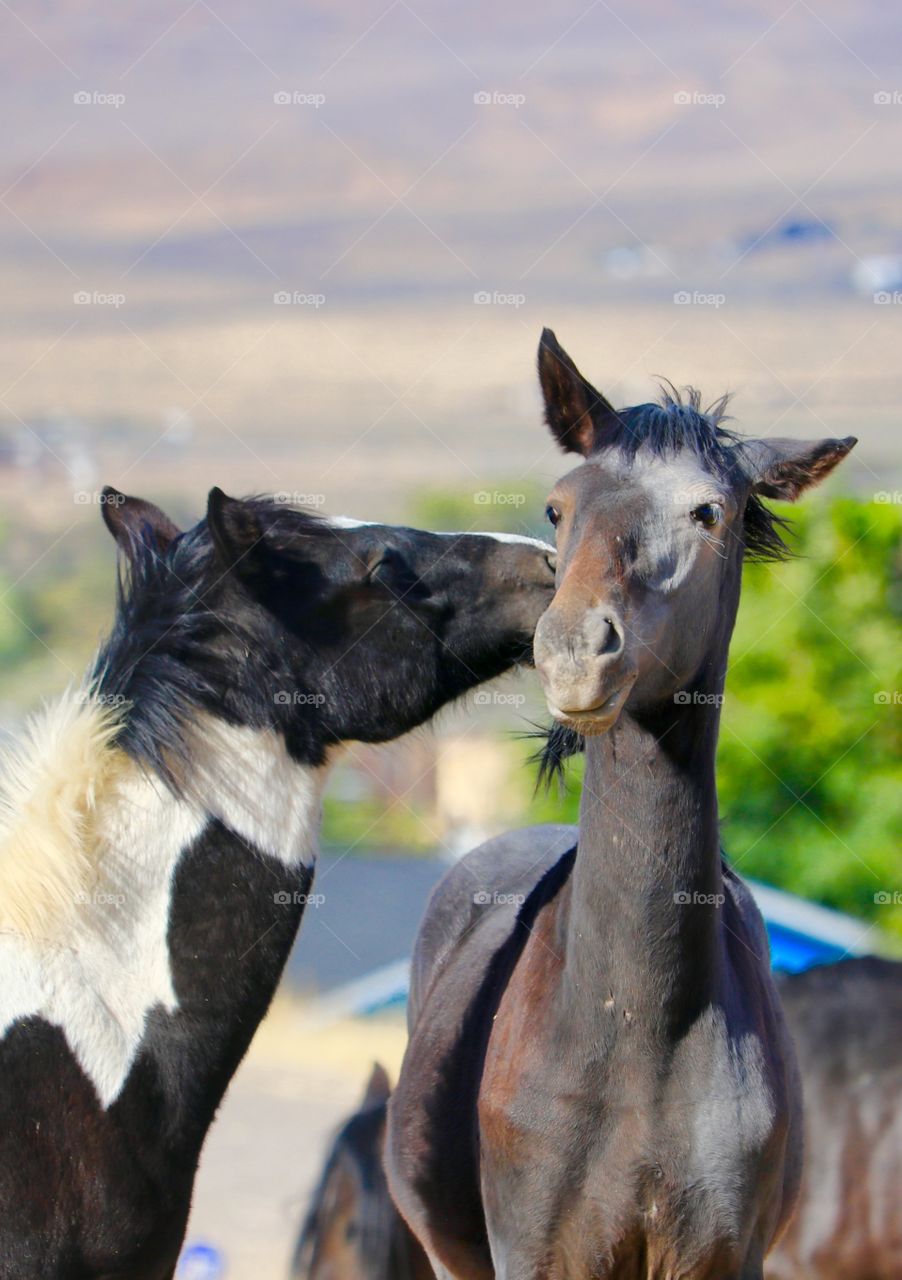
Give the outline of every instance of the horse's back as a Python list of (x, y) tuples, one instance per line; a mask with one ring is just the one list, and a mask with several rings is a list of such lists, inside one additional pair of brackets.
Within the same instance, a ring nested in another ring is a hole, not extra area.
[(429, 900), (417, 934), (413, 952), (408, 1019), (410, 1027), (414, 1026), (422, 1003), (435, 978), (464, 939), (468, 938), (491, 918), (493, 934), (503, 939), (513, 927), (519, 908), (545, 876), (563, 857), (575, 849), (578, 838), (578, 827), (560, 824), (548, 824), (524, 828), (494, 837), (472, 850), (450, 869), (435, 888)]

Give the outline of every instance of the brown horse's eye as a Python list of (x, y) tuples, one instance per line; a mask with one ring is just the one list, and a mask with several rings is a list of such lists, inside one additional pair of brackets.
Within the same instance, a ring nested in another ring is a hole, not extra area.
[(561, 518), (561, 514), (558, 509), (551, 505), (546, 506), (545, 514), (546, 518), (552, 526), (557, 526)]
[(720, 503), (704, 503), (693, 509), (690, 514), (693, 521), (707, 528), (714, 528), (723, 518), (724, 510)]

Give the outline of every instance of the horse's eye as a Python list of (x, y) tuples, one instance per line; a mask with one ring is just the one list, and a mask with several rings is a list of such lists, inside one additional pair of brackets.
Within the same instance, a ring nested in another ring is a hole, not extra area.
[(548, 505), (546, 508), (545, 513), (546, 518), (552, 526), (557, 526), (561, 518), (561, 512), (552, 505)]
[(691, 510), (690, 515), (693, 521), (707, 528), (713, 528), (723, 519), (724, 509), (720, 503), (704, 503)]

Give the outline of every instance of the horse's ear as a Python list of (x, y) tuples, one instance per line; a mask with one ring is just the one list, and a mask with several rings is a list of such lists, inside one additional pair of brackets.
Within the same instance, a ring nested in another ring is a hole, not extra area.
[(171, 519), (157, 506), (140, 498), (126, 495), (111, 486), (105, 486), (102, 491), (101, 511), (104, 522), (116, 541), (118, 547), (132, 559), (139, 546), (145, 546), (164, 554), (174, 539), (179, 536), (180, 531)]
[(575, 452), (587, 457), (598, 445), (605, 428), (618, 422), (617, 413), (604, 396), (585, 379), (550, 329), (546, 328), (542, 332), (538, 352), (538, 372), (544, 400), (546, 421), (561, 448), (566, 452)]
[(391, 1094), (391, 1084), (385, 1068), (379, 1063), (375, 1061), (361, 1104), (360, 1110), (367, 1110), (386, 1102)]
[(858, 441), (852, 436), (843, 439), (829, 438), (812, 441), (803, 441), (784, 438), (762, 439), (747, 442), (742, 445), (745, 460), (753, 481), (753, 491), (761, 496), (794, 502), (804, 491), (820, 482), (844, 459)]
[(256, 551), (264, 537), (263, 530), (255, 511), (250, 504), (228, 496), (219, 487), (214, 487), (208, 494), (207, 523), (218, 559), (224, 569), (247, 573), (253, 566)]

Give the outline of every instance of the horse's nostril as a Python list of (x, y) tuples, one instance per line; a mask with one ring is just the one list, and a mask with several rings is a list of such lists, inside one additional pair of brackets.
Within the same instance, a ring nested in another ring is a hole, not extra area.
[(553, 550), (546, 553), (545, 559), (552, 572), (556, 572), (557, 564), (557, 554)]

